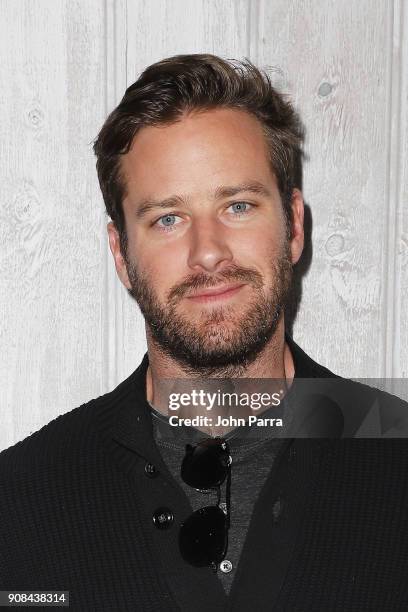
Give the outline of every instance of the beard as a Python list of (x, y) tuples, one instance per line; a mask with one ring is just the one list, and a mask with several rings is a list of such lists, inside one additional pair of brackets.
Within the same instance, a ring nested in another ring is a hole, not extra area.
[[(273, 254), (270, 261), (271, 285), (265, 288), (263, 276), (255, 269), (232, 265), (223, 271), (210, 276), (204, 273), (189, 276), (182, 282), (172, 287), (168, 293), (164, 305), (160, 302), (152, 283), (125, 254), (126, 265), (131, 287), (128, 291), (138, 304), (148, 326), (153, 339), (164, 353), (179, 363), (186, 373), (209, 377), (223, 377), (240, 376), (265, 347), (275, 332), (289, 294), (293, 275), (289, 241), (286, 240), (278, 255)], [(231, 305), (215, 306), (198, 311), (193, 319), (178, 311), (178, 305), (185, 295), (192, 291), (235, 281), (243, 282), (253, 288), (252, 295), (248, 302)]]

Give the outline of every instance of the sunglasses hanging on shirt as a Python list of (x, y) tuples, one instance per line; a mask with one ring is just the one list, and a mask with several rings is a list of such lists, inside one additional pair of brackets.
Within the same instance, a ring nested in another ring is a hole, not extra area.
[[(181, 477), (186, 484), (205, 494), (212, 490), (217, 491), (217, 504), (212, 506), (206, 506), (192, 513), (181, 525), (179, 535), (179, 546), (181, 555), (185, 561), (196, 567), (210, 566), (216, 572), (217, 566), (226, 556), (228, 544), (228, 531), (230, 524), (230, 505), (231, 465), (232, 461), (227, 443), (220, 437), (205, 439), (196, 446), (186, 445), (186, 454), (181, 465)], [(221, 486), (226, 479), (226, 513), (220, 508)]]

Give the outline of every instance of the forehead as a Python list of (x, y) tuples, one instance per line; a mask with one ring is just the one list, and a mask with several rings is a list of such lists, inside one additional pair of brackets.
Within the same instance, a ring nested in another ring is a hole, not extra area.
[(142, 128), (135, 137), (130, 150), (122, 159), (122, 173), (126, 183), (128, 197), (166, 197), (170, 191), (192, 194), (213, 191), (219, 184), (230, 184), (255, 181), (272, 184), (277, 184), (271, 169), (266, 139), (260, 122), (248, 112), (234, 109), (217, 109), (208, 111), (194, 112), (183, 116), (181, 120), (169, 125)]

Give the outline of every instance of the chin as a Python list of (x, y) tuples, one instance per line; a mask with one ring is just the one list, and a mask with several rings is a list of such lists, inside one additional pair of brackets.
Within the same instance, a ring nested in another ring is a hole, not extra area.
[(192, 317), (190, 312), (188, 316), (185, 312), (184, 317), (193, 327), (197, 326), (197, 333), (200, 333), (200, 329), (205, 329), (204, 333), (213, 326), (215, 330), (218, 330), (218, 334), (220, 333), (220, 329), (224, 328), (230, 330), (233, 328), (239, 328), (240, 324), (246, 311), (239, 305), (233, 306), (229, 305), (228, 307), (213, 306), (212, 308), (202, 309)]

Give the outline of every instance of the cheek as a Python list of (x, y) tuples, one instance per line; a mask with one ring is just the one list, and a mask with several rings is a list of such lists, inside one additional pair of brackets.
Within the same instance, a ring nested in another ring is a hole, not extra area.
[(188, 274), (187, 265), (189, 249), (189, 242), (188, 235), (181, 236), (179, 231), (169, 232), (150, 232), (136, 226), (132, 233), (132, 255), (136, 261), (138, 261), (141, 268), (149, 277), (154, 283), (168, 279), (170, 285), (180, 279), (180, 276)]
[(162, 298), (176, 283), (180, 281), (181, 265), (181, 261), (174, 249), (165, 253), (163, 249), (152, 249), (146, 248), (139, 251), (136, 248), (135, 259), (139, 269), (148, 282), (153, 288), (158, 297)]
[(270, 263), (270, 261), (281, 254), (285, 240), (284, 233), (276, 230), (276, 225), (275, 228), (265, 223), (264, 227), (255, 232), (250, 232), (247, 234), (242, 233), (234, 246), (234, 251), (237, 263), (250, 267), (261, 268)]

